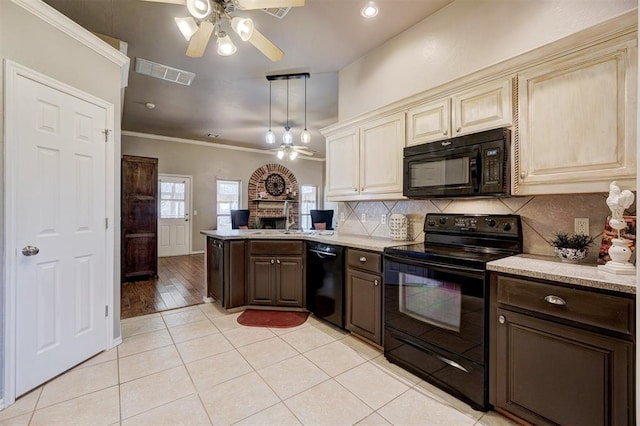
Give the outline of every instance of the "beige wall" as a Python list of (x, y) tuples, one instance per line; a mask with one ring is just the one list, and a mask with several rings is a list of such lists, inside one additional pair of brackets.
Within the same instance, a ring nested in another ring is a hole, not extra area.
[(341, 70), (339, 74), (339, 120), (344, 120), (432, 88), (564, 37), (638, 7), (637, 0), (457, 0), (430, 17), (392, 39)]
[[(247, 185), (250, 177), (257, 168), (267, 163), (281, 163), (273, 154), (266, 154), (221, 148), (201, 142), (196, 144), (144, 138), (135, 136), (123, 136), (122, 154), (154, 157), (159, 159), (159, 173), (187, 175), (193, 176), (192, 185), (193, 201), (191, 210), (197, 210), (198, 216), (192, 216), (192, 251), (204, 251), (204, 238), (199, 231), (216, 228), (216, 178), (241, 180), (243, 193), (242, 208), (248, 208)], [(299, 185), (316, 185), (319, 189), (319, 199), (323, 200), (323, 174), (324, 162), (299, 159), (289, 162), (281, 162), (295, 175)]]

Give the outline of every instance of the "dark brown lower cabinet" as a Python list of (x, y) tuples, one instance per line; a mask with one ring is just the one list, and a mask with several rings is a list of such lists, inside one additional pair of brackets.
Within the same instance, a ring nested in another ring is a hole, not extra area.
[[(633, 306), (630, 298), (594, 293), (586, 290), (556, 286), (549, 283), (495, 275), (492, 280), (492, 331), (493, 389), (492, 394), (494, 406), (533, 424), (579, 425), (625, 425), (634, 423), (634, 347), (632, 334)], [(605, 324), (611, 329), (628, 331), (608, 331)]]
[(381, 258), (380, 254), (356, 249), (347, 249), (347, 266), (345, 292), (346, 303), (345, 310), (345, 328), (379, 345), (382, 345), (382, 293)]
[(207, 281), (207, 296), (219, 301), (224, 308), (231, 308), (245, 305), (246, 269), (246, 244), (244, 240), (236, 240), (226, 241), (219, 239), (207, 237), (207, 255), (206, 259)]

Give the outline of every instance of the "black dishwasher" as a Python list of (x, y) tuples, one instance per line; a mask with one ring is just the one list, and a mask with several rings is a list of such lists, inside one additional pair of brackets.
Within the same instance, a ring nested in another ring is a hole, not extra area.
[(307, 274), (306, 278), (307, 288), (307, 309), (316, 316), (332, 323), (340, 328), (344, 328), (344, 247), (312, 242), (307, 242)]

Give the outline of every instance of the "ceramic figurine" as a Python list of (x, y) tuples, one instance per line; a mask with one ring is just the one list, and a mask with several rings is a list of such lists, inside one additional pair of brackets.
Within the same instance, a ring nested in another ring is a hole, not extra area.
[(610, 190), (609, 195), (606, 201), (612, 213), (609, 223), (612, 229), (616, 230), (618, 238), (612, 239), (612, 244), (608, 251), (611, 260), (604, 265), (597, 267), (601, 270), (616, 274), (635, 274), (635, 267), (628, 261), (632, 253), (627, 240), (621, 237), (621, 230), (625, 229), (627, 226), (623, 216), (625, 209), (631, 206), (634, 201), (634, 194), (628, 190), (621, 191), (615, 180), (610, 185)]

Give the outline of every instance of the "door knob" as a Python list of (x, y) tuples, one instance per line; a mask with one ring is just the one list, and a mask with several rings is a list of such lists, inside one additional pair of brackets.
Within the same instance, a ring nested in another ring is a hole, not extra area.
[(39, 249), (38, 247), (27, 245), (29, 246), (25, 246), (22, 250), (22, 254), (25, 256), (33, 256), (38, 254), (39, 253)]

